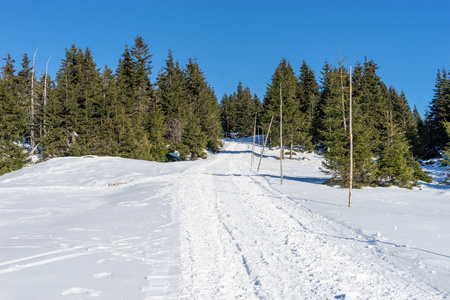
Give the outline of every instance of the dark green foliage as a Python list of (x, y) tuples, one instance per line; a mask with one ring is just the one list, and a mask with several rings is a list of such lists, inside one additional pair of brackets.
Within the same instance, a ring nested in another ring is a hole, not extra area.
[(245, 137), (252, 136), (254, 132), (254, 126), (255, 114), (261, 112), (262, 108), (260, 101), (256, 95), (252, 96), (250, 89), (247, 87), (243, 88), (242, 82), (238, 82), (237, 91), (229, 96), (225, 95), (222, 99), (221, 106), (221, 118), (223, 131), (229, 136), (232, 132), (241, 137)]
[(404, 133), (409, 145), (413, 152), (416, 157), (420, 155), (419, 144), (420, 143), (419, 138), (418, 126), (412, 113), (405, 95), (403, 91), (399, 94), (396, 92), (395, 88), (391, 87), (389, 89), (389, 100), (388, 104), (389, 108), (393, 113), (393, 122), (397, 124), (400, 128), (400, 130)]
[(35, 137), (47, 156), (85, 155), (90, 154), (119, 156), (139, 159), (165, 161), (168, 153), (172, 151), (179, 151), (182, 157), (193, 159), (206, 156), (205, 150), (218, 151), (221, 144), (220, 108), (213, 90), (207, 82), (196, 60), (191, 59), (184, 70), (175, 62), (170, 51), (165, 70), (160, 73), (154, 87), (150, 79), (152, 67), (151, 56), (148, 46), (141, 37), (137, 36), (132, 47), (125, 46), (115, 74), (106, 65), (102, 72), (97, 68), (89, 47), (84, 51), (74, 45), (67, 49), (54, 81), (43, 75), (34, 84), (36, 117), (33, 121), (26, 117), (30, 107), (31, 75), (30, 59), (25, 54), (21, 64), (22, 68), (16, 76), (14, 68), (14, 60), (8, 57), (2, 73), (0, 89), (0, 144), (2, 159), (0, 167), (5, 172), (20, 168), (25, 162), (26, 153), (14, 143), (23, 140), (29, 133), (31, 127), (36, 128)]
[(413, 113), (413, 115), (417, 130), (417, 138), (414, 142), (413, 147), (413, 152), (415, 156), (419, 158), (423, 158), (427, 156), (428, 151), (429, 147), (429, 132), (428, 127), (422, 119), (418, 111), (416, 106), (414, 106)]
[(407, 161), (410, 154), (410, 147), (406, 138), (406, 136), (400, 125), (393, 120), (392, 111), (388, 111), (383, 119), (385, 128), (382, 142), (383, 144), (383, 149), (380, 154), (378, 162), (378, 170), (377, 179), (381, 185), (397, 185), (401, 187), (410, 188), (412, 187), (412, 182), (415, 180), (414, 175), (414, 170), (409, 166)]
[(314, 73), (304, 60), (300, 70), (300, 74), (298, 79), (299, 83), (298, 96), (300, 103), (300, 109), (307, 113), (308, 119), (311, 125), (310, 129), (310, 133), (312, 137), (313, 143), (316, 144), (321, 140), (320, 127), (321, 120), (323, 117), (323, 107), (319, 91), (319, 87), (315, 77)]
[(310, 133), (310, 119), (307, 112), (302, 110), (302, 106), (298, 97), (298, 82), (294, 72), (291, 66), (284, 58), (275, 71), (270, 84), (268, 85), (263, 104), (263, 109), (262, 122), (263, 128), (267, 131), (272, 115), (274, 116), (274, 121), (272, 125), (270, 145), (280, 145), (280, 134), (279, 130), (280, 122), (280, 89), (282, 93), (283, 109), (283, 146), (290, 146), (292, 151), (293, 145), (299, 145), (305, 149), (311, 150), (312, 146)]
[(22, 168), (27, 163), (27, 155), (22, 147), (15, 143), (23, 141), (26, 128), (25, 122), (26, 110), (21, 100), (23, 95), (22, 92), (23, 80), (15, 74), (14, 61), (9, 54), (5, 60), (5, 64), (2, 68), (0, 80), (0, 175), (15, 170)]
[[(322, 97), (324, 106), (323, 115), (324, 113), (323, 124), (324, 129), (321, 133), (323, 137), (326, 148), (324, 165), (328, 171), (332, 176), (330, 183), (347, 187), (349, 183), (349, 131), (345, 129), (342, 108), (342, 92), (340, 82), (340, 71), (337, 69), (331, 69), (326, 63), (323, 81), (325, 84), (322, 89), (325, 94)], [(358, 96), (358, 89), (354, 90), (353, 105), (353, 126), (354, 148), (354, 158), (353, 183), (354, 187), (359, 187), (372, 184), (375, 177), (375, 165), (372, 158), (373, 154), (370, 146), (371, 128), (366, 126), (367, 113), (365, 112)], [(352, 81), (356, 82), (360, 80), (361, 75), (361, 68), (356, 67)], [(349, 82), (349, 75), (345, 72), (346, 77), (344, 84), (348, 94)], [(348, 112), (346, 109), (345, 113), (348, 117)]]
[(430, 155), (434, 156), (438, 155), (438, 150), (443, 149), (450, 140), (446, 132), (444, 123), (450, 121), (450, 75), (445, 68), (437, 71), (436, 80), (433, 99), (430, 104), (429, 111), (429, 115), (426, 121), (429, 129), (429, 142), (428, 149)]
[[(375, 63), (366, 60), (364, 65), (357, 64), (354, 69), (352, 81), (353, 91), (352, 95), (353, 101), (354, 186), (359, 187), (372, 184), (387, 185), (394, 185), (409, 188), (418, 180), (429, 181), (429, 176), (423, 172), (414, 156), (412, 149), (419, 149), (420, 140), (417, 122), (409, 107), (404, 93), (398, 94), (393, 87), (388, 89), (375, 72), (377, 68)], [(348, 118), (348, 104), (342, 105), (342, 90), (340, 86), (341, 73), (345, 75), (344, 86), (344, 92), (348, 94), (349, 82), (349, 74), (338, 69), (331, 69), (327, 63), (324, 67), (322, 83), (322, 99), (324, 107), (321, 131), (326, 148), (324, 165), (332, 176), (330, 183), (348, 186), (349, 180), (349, 145)], [(416, 119), (421, 117), (416, 115)], [(347, 95), (344, 99), (348, 99)]]
[[(333, 176), (332, 183), (348, 186), (349, 152), (348, 123), (349, 75), (343, 68), (337, 69), (326, 63), (323, 69), (320, 90), (311, 68), (303, 60), (298, 77), (287, 60), (283, 59), (273, 74), (262, 104), (256, 95), (252, 95), (250, 89), (239, 82), (235, 92), (223, 96), (220, 106), (213, 89), (208, 83), (196, 60), (191, 58), (183, 69), (175, 60), (170, 50), (165, 67), (159, 72), (154, 85), (150, 80), (152, 73), (152, 54), (141, 36), (137, 36), (132, 47), (125, 46), (115, 73), (105, 65), (103, 70), (98, 69), (89, 48), (83, 50), (73, 45), (67, 49), (54, 81), (44, 75), (33, 78), (30, 58), (24, 54), (18, 73), (14, 68), (14, 61), (9, 55), (5, 60), (0, 79), (0, 168), (2, 173), (21, 168), (26, 162), (27, 153), (19, 144), (33, 133), (43, 152), (49, 156), (82, 155), (90, 154), (119, 156), (139, 159), (165, 161), (169, 152), (178, 151), (183, 159), (205, 158), (207, 150), (218, 151), (221, 145), (222, 130), (227, 135), (233, 132), (242, 137), (252, 136), (255, 116), (258, 112), (257, 127), (266, 130), (273, 114), (274, 120), (270, 142), (272, 146), (279, 145), (280, 107), (280, 90), (283, 98), (283, 147), (299, 146), (310, 151), (314, 146), (325, 145), (325, 167)], [(414, 157), (428, 157), (448, 144), (448, 136), (445, 130), (445, 122), (450, 120), (450, 79), (447, 70), (438, 70), (434, 96), (424, 122), (415, 108), (412, 114), (404, 92), (399, 93), (392, 87), (388, 88), (377, 74), (377, 64), (366, 59), (364, 63), (355, 65), (353, 76), (354, 185), (359, 186), (375, 184), (393, 184), (408, 187), (417, 180), (429, 181), (430, 177), (423, 172)], [(32, 78), (34, 83), (34, 119), (30, 117)], [(344, 91), (344, 104), (341, 98)]]
[[(186, 130), (187, 132), (183, 137), (184, 144), (192, 143), (193, 142), (186, 139), (198, 138), (201, 141), (206, 141), (206, 147), (212, 151), (217, 152), (221, 145), (221, 140), (220, 108), (213, 90), (209, 85), (200, 69), (196, 59), (189, 59), (185, 72), (186, 74), (187, 97), (189, 114), (187, 118)], [(197, 147), (193, 147), (192, 151), (197, 152)]]
[(188, 104), (187, 99), (187, 92), (186, 77), (178, 62), (175, 63), (170, 49), (166, 62), (166, 66), (159, 74), (156, 80), (156, 97), (159, 104), (164, 115), (162, 121), (164, 124), (164, 129), (163, 134), (170, 147), (171, 151), (179, 151), (179, 148), (185, 149), (181, 143), (184, 130), (187, 123)]

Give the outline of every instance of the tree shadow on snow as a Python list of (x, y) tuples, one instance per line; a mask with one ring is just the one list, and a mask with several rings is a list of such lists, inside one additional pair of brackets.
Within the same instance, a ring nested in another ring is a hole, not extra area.
[(430, 254), (447, 258), (450, 258), (450, 255), (439, 253), (432, 251), (415, 247), (405, 245), (401, 244), (397, 244), (392, 242), (382, 241), (378, 239), (362, 239), (346, 237), (339, 236), (322, 233), (317, 233), (320, 235), (332, 238), (344, 240), (350, 240), (361, 243), (369, 244), (374, 246), (378, 243), (380, 244), (389, 245), (398, 248), (405, 248), (414, 250), (427, 253)]
[(231, 151), (227, 150), (220, 150), (219, 153), (228, 154), (239, 154), (252, 153), (252, 151), (250, 150), (234, 151), (236, 150)]
[[(328, 179), (329, 178), (315, 177), (301, 177), (283, 176), (283, 180), (303, 182), (305, 183), (318, 184), (324, 184)], [(242, 177), (240, 176), (251, 177), (259, 177), (280, 178), (280, 176), (273, 175), (269, 174), (262, 174), (249, 175), (237, 174), (209, 173), (210, 175), (217, 176), (221, 176), (221, 177), (225, 176)]]
[(449, 190), (450, 190), (450, 186), (447, 185), (437, 184), (422, 182), (420, 182), (420, 185), (425, 186), (432, 189)]

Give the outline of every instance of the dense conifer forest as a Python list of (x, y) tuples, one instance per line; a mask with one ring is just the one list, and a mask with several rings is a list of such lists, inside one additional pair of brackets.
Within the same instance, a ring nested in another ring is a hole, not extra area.
[[(152, 58), (149, 48), (142, 37), (137, 36), (132, 47), (126, 46), (115, 70), (97, 67), (89, 47), (84, 50), (73, 45), (66, 49), (65, 56), (54, 79), (47, 74), (35, 75), (33, 63), (25, 53), (19, 66), (10, 55), (4, 58), (0, 79), (0, 175), (23, 167), (31, 154), (39, 153), (45, 158), (67, 156), (97, 155), (159, 161), (205, 158), (207, 150), (215, 152), (220, 150), (222, 136), (237, 136), (244, 137), (253, 135), (255, 116), (258, 134), (265, 134), (273, 115), (273, 126), (279, 126), (280, 114), (280, 93), (283, 101), (283, 143), (289, 158), (299, 151), (321, 151), (325, 158), (324, 169), (333, 176), (329, 184), (349, 185), (349, 87), (352, 80), (354, 156), (354, 185), (396, 185), (409, 188), (418, 180), (430, 181), (430, 177), (421, 170), (418, 159), (440, 156), (449, 144), (450, 96), (450, 74), (444, 69), (437, 71), (434, 95), (423, 120), (415, 106), (412, 111), (404, 93), (384, 83), (377, 73), (378, 66), (374, 61), (366, 59), (355, 65), (351, 76), (346, 68), (325, 62), (318, 77), (304, 60), (297, 74), (288, 60), (283, 59), (274, 71), (262, 101), (240, 82), (232, 93), (223, 95), (220, 104), (211, 85), (207, 81), (196, 59), (191, 59), (182, 67), (169, 51), (164, 68), (158, 72), (155, 82), (151, 82)], [(270, 147), (278, 146), (280, 142), (279, 131), (273, 130), (269, 139)]]

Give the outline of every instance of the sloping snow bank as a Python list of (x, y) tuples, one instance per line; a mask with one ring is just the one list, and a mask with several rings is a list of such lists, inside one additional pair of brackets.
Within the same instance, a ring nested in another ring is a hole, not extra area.
[(179, 281), (178, 260), (179, 231), (177, 222), (172, 215), (171, 199), (167, 196), (172, 174), (183, 164), (162, 164), (108, 157), (83, 157), (79, 158), (56, 158), (0, 177), (0, 299), (60, 299), (64, 297), (83, 299), (94, 297), (102, 299), (141, 299), (145, 297), (177, 298)]
[(432, 184), (422, 183), (420, 188), (409, 190), (396, 187), (380, 188), (365, 188), (353, 190), (352, 208), (348, 208), (348, 189), (327, 186), (319, 183), (326, 181), (328, 177), (321, 171), (322, 157), (309, 153), (297, 153), (293, 160), (283, 160), (283, 167), (285, 176), (283, 185), (280, 185), (279, 172), (279, 148), (267, 152), (267, 157), (263, 160), (260, 173), (264, 174), (271, 187), (290, 198), (292, 202), (305, 207), (316, 213), (323, 215), (331, 222), (336, 222), (350, 227), (359, 234), (359, 242), (378, 252), (382, 259), (398, 267), (400, 275), (410, 273), (417, 280), (424, 281), (432, 287), (441, 291), (448, 296), (450, 292), (450, 187), (437, 184), (443, 179), (444, 170), (427, 169), (436, 181)]

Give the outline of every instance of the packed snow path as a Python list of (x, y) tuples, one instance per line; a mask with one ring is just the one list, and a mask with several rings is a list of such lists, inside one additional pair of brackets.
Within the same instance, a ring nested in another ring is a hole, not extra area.
[(274, 187), (262, 176), (250, 168), (250, 148), (248, 144), (233, 142), (227, 144), (222, 153), (189, 168), (179, 176), (176, 187), (180, 217), (182, 290), (180, 296), (185, 299), (374, 299), (440, 299), (439, 293), (429, 286), (416, 281), (412, 275), (398, 269), (384, 261), (370, 242), (346, 227), (329, 221), (305, 208), (280, 192), (280, 187)]

